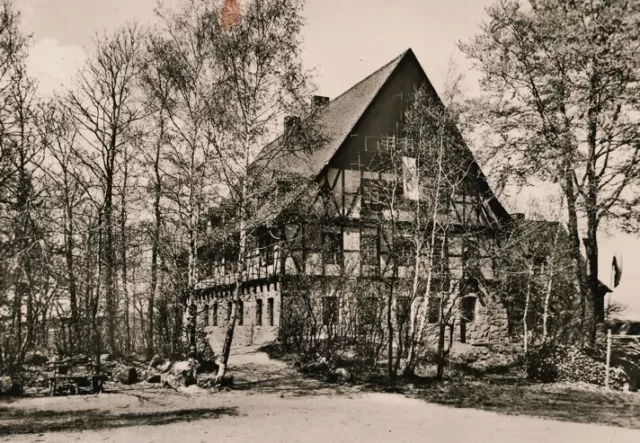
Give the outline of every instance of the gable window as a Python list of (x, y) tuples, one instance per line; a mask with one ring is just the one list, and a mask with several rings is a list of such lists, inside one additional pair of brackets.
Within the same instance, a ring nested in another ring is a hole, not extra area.
[(262, 320), (263, 304), (263, 300), (261, 299), (257, 299), (256, 302), (256, 325), (258, 326), (262, 326)]
[(341, 265), (343, 262), (343, 236), (341, 232), (337, 233), (330, 232), (332, 233), (325, 232), (323, 235), (323, 260), (325, 264), (334, 264)]
[(343, 171), (344, 175), (344, 190), (345, 194), (353, 194), (357, 193), (360, 186), (361, 178), (360, 171), (357, 169), (347, 169)]
[(322, 297), (322, 322), (323, 326), (332, 326), (337, 322), (338, 318), (338, 302), (337, 297), (333, 296)]
[(368, 152), (379, 152), (380, 148), (380, 138), (378, 137), (366, 136), (365, 139), (365, 151)]

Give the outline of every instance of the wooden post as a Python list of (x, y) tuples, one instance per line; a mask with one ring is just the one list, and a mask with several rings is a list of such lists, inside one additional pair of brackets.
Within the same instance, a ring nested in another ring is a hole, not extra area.
[(610, 365), (611, 347), (611, 343), (612, 339), (611, 330), (609, 327), (607, 330), (607, 339), (606, 362), (605, 386), (608, 390), (609, 388), (610, 372)]

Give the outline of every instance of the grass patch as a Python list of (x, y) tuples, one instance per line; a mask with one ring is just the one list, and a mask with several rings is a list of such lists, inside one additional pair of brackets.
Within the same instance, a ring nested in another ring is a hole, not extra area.
[(568, 386), (532, 384), (520, 381), (496, 382), (482, 381), (453, 381), (431, 385), (422, 389), (418, 388), (411, 390), (410, 395), (431, 402), (454, 407), (480, 409), (510, 415), (523, 415), (582, 423), (595, 423), (636, 429), (640, 429), (640, 395), (602, 390), (585, 390)]

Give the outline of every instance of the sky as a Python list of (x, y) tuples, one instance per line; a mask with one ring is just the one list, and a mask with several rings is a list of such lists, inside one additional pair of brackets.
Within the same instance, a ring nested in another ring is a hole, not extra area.
[[(466, 75), (466, 93), (471, 94), (478, 90), (477, 81), (479, 77), (457, 48), (457, 41), (465, 41), (477, 33), (485, 17), (485, 8), (494, 0), (307, 0), (304, 13), (307, 22), (303, 32), (304, 45), (303, 59), (306, 69), (313, 69), (318, 95), (335, 97), (363, 78), (407, 49), (412, 48), (436, 89), (442, 91), (449, 65), (452, 60)], [(33, 45), (29, 60), (30, 72), (39, 80), (41, 92), (49, 93), (69, 84), (93, 47), (93, 39), (98, 32), (111, 29), (134, 20), (143, 25), (151, 24), (155, 21), (154, 9), (158, 0), (13, 0), (22, 13), (24, 29), (33, 34)], [(636, 287), (640, 286), (640, 275), (634, 275), (640, 260), (640, 240), (636, 234), (623, 234), (612, 228), (600, 235), (600, 280), (609, 285), (612, 256), (616, 254), (623, 256), (623, 278), (611, 298), (627, 306), (624, 316), (640, 320), (640, 297), (636, 292)], [(544, 199), (544, 192), (539, 189), (523, 190), (519, 199), (512, 199), (507, 208), (515, 212), (525, 212), (529, 195)], [(170, 5), (177, 0), (163, 0)]]

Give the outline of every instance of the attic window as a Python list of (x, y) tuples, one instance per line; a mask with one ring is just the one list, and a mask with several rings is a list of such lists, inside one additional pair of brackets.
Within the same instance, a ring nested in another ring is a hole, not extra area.
[(365, 151), (368, 152), (379, 152), (380, 139), (381, 138), (377, 137), (366, 136), (365, 139)]

